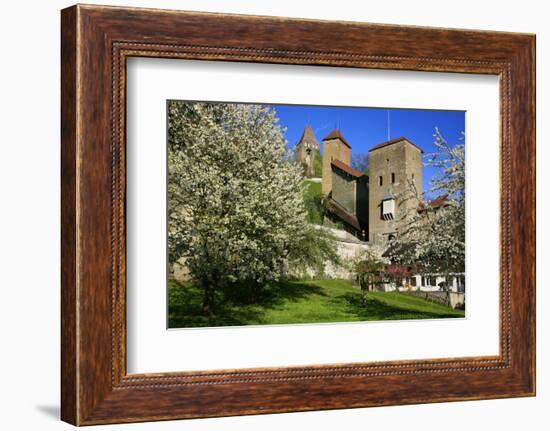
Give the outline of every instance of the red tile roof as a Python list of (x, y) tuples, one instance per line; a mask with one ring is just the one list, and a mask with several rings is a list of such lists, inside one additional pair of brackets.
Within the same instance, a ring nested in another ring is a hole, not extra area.
[(434, 207), (435, 208), (440, 207), (446, 203), (447, 201), (447, 195), (443, 195), (429, 202), (430, 206)]
[(348, 143), (339, 130), (340, 129), (335, 129), (329, 133), (323, 140), (324, 141), (330, 140), (333, 139), (340, 139), (347, 147), (351, 149), (351, 145)]
[(312, 144), (317, 148), (319, 148), (319, 145), (315, 137), (313, 130), (312, 129), (310, 125), (306, 126), (299, 141), (297, 145), (301, 145), (303, 143), (308, 143)]
[(357, 170), (356, 170), (343, 162), (339, 160), (332, 160), (331, 165), (347, 173), (352, 176), (357, 177), (361, 177), (365, 174)]
[(331, 198), (328, 198), (328, 210), (339, 218), (346, 223), (351, 226), (358, 231), (361, 231), (361, 226), (357, 217), (349, 212), (341, 205), (338, 202)]
[(425, 152), (419, 147), (403, 136), (400, 137), (396, 138), (382, 143), (375, 146), (370, 149), (369, 152), (397, 143), (402, 141), (406, 141), (421, 151), (421, 154)]
[[(439, 208), (446, 205), (448, 201), (447, 199), (447, 195), (445, 194), (434, 199), (429, 202), (428, 203), (429, 206), (435, 209)], [(427, 210), (425, 206), (421, 204), (418, 209), (418, 212), (423, 212)]]

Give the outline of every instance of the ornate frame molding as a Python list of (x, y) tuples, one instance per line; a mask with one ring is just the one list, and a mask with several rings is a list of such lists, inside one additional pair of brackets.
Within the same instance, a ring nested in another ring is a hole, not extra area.
[[(62, 11), (62, 393), (62, 419), (75, 425), (337, 408), (533, 395), (535, 378), (534, 275), (535, 234), (534, 143), (534, 36), (516, 34), (360, 24), (78, 5)], [(126, 59), (131, 56), (253, 62), (492, 74), (500, 76), (501, 132), (501, 206), (500, 355), (493, 357), (444, 358), (435, 360), (341, 364), (320, 366), (126, 375), (125, 192)], [(325, 36), (337, 29), (343, 40), (334, 42), (322, 35), (317, 42), (297, 43), (312, 31)], [(257, 25), (285, 31), (282, 41), (266, 34), (255, 36)], [(206, 23), (219, 29), (212, 34), (201, 30)], [(446, 52), (445, 57), (427, 56), (428, 52)], [(520, 207), (530, 215), (527, 219), (517, 214)], [(252, 391), (263, 394), (256, 399), (246, 396)], [(352, 41), (354, 49), (342, 49)], [(305, 400), (301, 395), (305, 390), (310, 394)]]

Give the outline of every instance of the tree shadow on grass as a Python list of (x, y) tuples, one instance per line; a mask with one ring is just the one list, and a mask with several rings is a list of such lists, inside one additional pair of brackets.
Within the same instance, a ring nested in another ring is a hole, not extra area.
[(362, 298), (360, 292), (356, 293), (348, 293), (335, 299), (346, 302), (349, 312), (355, 314), (361, 320), (398, 320), (421, 319), (450, 318), (460, 317), (452, 313), (438, 313), (426, 311), (414, 310), (385, 303), (375, 298), (367, 296), (365, 302)]
[(267, 310), (276, 308), (286, 303), (300, 301), (312, 295), (326, 295), (321, 286), (295, 281), (289, 281), (267, 284), (259, 293), (255, 302), (251, 303), (230, 290), (223, 292), (217, 292), (214, 315), (209, 317), (202, 314), (202, 290), (190, 284), (179, 283), (171, 280), (168, 295), (169, 301), (168, 312), (169, 316), (168, 321), (169, 328), (207, 327), (228, 326), (257, 325), (271, 323), (265, 321), (264, 317)]
[(203, 295), (201, 289), (189, 284), (182, 284), (175, 282), (170, 282), (169, 292), (168, 321), (169, 328), (205, 327), (222, 326), (236, 326), (245, 325), (252, 321), (261, 321), (262, 315), (262, 311), (253, 306), (243, 307), (236, 307), (229, 303), (223, 301), (223, 296), (217, 293), (215, 312), (213, 316), (205, 316), (202, 312), (202, 303)]
[(268, 308), (274, 308), (286, 302), (297, 302), (313, 295), (327, 296), (322, 287), (312, 283), (308, 283), (297, 281), (283, 281), (285, 282), (274, 283), (267, 286), (264, 290), (261, 300), (261, 306)]

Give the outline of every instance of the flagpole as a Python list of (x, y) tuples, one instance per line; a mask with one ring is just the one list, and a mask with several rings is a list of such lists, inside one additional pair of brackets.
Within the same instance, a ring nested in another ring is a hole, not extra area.
[(388, 108), (387, 110), (387, 139), (389, 142), (390, 138), (390, 112)]

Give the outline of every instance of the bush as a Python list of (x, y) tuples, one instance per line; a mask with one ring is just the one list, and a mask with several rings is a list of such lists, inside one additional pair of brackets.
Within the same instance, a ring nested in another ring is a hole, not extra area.
[(355, 263), (355, 271), (358, 283), (359, 283), (364, 300), (365, 299), (367, 292), (374, 290), (375, 285), (380, 281), (385, 269), (385, 264), (373, 251), (365, 251)]
[(323, 197), (321, 193), (321, 184), (311, 181), (306, 181), (305, 184), (306, 186), (304, 192), (304, 201), (307, 212), (307, 221), (310, 223), (319, 225), (323, 224), (324, 212)]
[(319, 151), (315, 151), (313, 158), (313, 167), (314, 177), (318, 177), (316, 178), (322, 177), (322, 157)]

